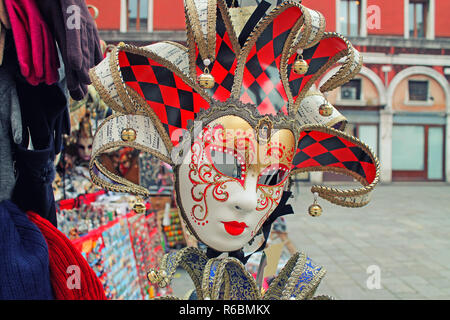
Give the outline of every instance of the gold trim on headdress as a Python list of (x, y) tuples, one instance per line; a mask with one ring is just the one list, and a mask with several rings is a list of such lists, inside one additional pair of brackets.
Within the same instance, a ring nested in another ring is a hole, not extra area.
[(293, 169), (292, 173), (301, 172), (315, 172), (313, 171), (332, 172), (351, 176), (364, 186), (362, 187), (354, 189), (342, 190), (330, 187), (316, 185), (311, 188), (312, 193), (318, 193), (319, 196), (335, 204), (347, 207), (361, 207), (367, 205), (371, 198), (372, 193), (371, 193), (379, 181), (380, 175), (380, 164), (378, 159), (370, 147), (357, 138), (335, 129), (318, 125), (306, 125), (301, 128), (302, 131), (313, 131), (315, 130), (326, 133), (336, 137), (341, 137), (352, 143), (363, 151), (371, 160), (374, 166), (375, 174), (373, 180), (369, 181), (364, 177), (354, 172), (347, 169), (331, 166), (317, 166)]

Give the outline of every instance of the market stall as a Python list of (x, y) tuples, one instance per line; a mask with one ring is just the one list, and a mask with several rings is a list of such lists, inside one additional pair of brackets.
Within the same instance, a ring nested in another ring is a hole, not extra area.
[[(124, 193), (107, 192), (96, 187), (92, 182), (89, 174), (88, 163), (92, 146), (92, 130), (97, 127), (108, 114), (107, 108), (91, 85), (88, 96), (82, 101), (72, 101), (71, 108), (72, 133), (65, 137), (64, 149), (56, 162), (57, 176), (53, 184), (54, 193), (57, 200), (57, 217), (58, 227), (73, 243), (86, 259), (101, 281), (108, 299), (148, 299), (171, 293), (171, 287), (160, 288), (150, 283), (147, 278), (147, 273), (150, 268), (157, 266), (163, 255), (172, 250), (178, 250), (186, 246), (188, 237), (173, 198), (173, 180), (171, 168), (159, 160), (143, 153), (137, 153), (129, 148), (118, 148), (108, 156), (107, 164), (116, 174), (133, 181), (138, 181), (153, 191), (147, 199), (138, 198)], [(144, 208), (136, 209), (136, 203)]]

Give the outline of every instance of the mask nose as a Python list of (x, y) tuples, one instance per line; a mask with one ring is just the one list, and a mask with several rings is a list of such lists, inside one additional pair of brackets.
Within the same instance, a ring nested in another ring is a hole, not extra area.
[(234, 211), (245, 214), (246, 213), (254, 211), (256, 209), (258, 200), (256, 186), (257, 188), (257, 177), (253, 174), (249, 174), (246, 179), (245, 183), (244, 188), (239, 188), (239, 190), (236, 190), (232, 197), (230, 199), (230, 205)]

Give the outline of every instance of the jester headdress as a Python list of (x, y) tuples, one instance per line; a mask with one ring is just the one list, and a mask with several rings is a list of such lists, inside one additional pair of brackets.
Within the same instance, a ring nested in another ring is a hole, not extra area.
[[(371, 192), (379, 179), (379, 164), (369, 147), (357, 139), (343, 132), (347, 120), (326, 99), (323, 94), (346, 83), (359, 72), (362, 64), (361, 55), (344, 37), (336, 33), (325, 32), (325, 22), (321, 13), (307, 8), (298, 1), (267, 0), (263, 1), (242, 0), (237, 7), (232, 0), (185, 0), (187, 46), (167, 41), (142, 47), (120, 44), (89, 74), (102, 99), (116, 112), (97, 129), (90, 168), (93, 181), (106, 189), (148, 196), (148, 190), (108, 171), (102, 163), (102, 155), (120, 147), (131, 147), (150, 153), (174, 167), (178, 205), (189, 229), (198, 239), (217, 251), (235, 251), (253, 239), (267, 219), (280, 203), (289, 175), (296, 172), (331, 171), (351, 176), (363, 184), (359, 189), (343, 190), (321, 186), (312, 186), (312, 192), (335, 204), (351, 207), (365, 206), (369, 201)], [(314, 86), (326, 72), (338, 63), (340, 70), (318, 88)], [(307, 71), (300, 74), (293, 68), (299, 59), (307, 62)], [(212, 86), (204, 86), (198, 79), (205, 74), (212, 75)]]

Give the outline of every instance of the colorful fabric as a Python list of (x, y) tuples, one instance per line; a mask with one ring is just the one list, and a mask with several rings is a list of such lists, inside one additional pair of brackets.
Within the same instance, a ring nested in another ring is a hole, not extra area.
[(54, 298), (50, 281), (49, 256), (47, 244), (40, 230), (28, 219), (26, 214), (10, 201), (8, 200), (0, 202), (0, 300), (50, 300)]
[(55, 299), (60, 300), (107, 300), (101, 283), (95, 273), (81, 254), (73, 245), (69, 239), (46, 220), (32, 212), (28, 212), (28, 217), (40, 230), (44, 236), (48, 246), (48, 251), (50, 270), (50, 279), (54, 294)]
[[(70, 92), (71, 97), (76, 100), (82, 100), (88, 91), (88, 86), (91, 82), (88, 73), (90, 69), (100, 62), (103, 58), (98, 32), (94, 21), (87, 7), (85, 0), (62, 0), (58, 1), (50, 0), (40, 0), (36, 2), (41, 12), (49, 26), (54, 36), (60, 50), (66, 71), (67, 86)], [(79, 13), (79, 19), (76, 19), (75, 13)]]
[(58, 69), (59, 63), (55, 41), (34, 0), (5, 0), (4, 2), (8, 13), (14, 37), (21, 73), (31, 85), (37, 85), (40, 83), (45, 83), (49, 85), (56, 83), (59, 79)]

